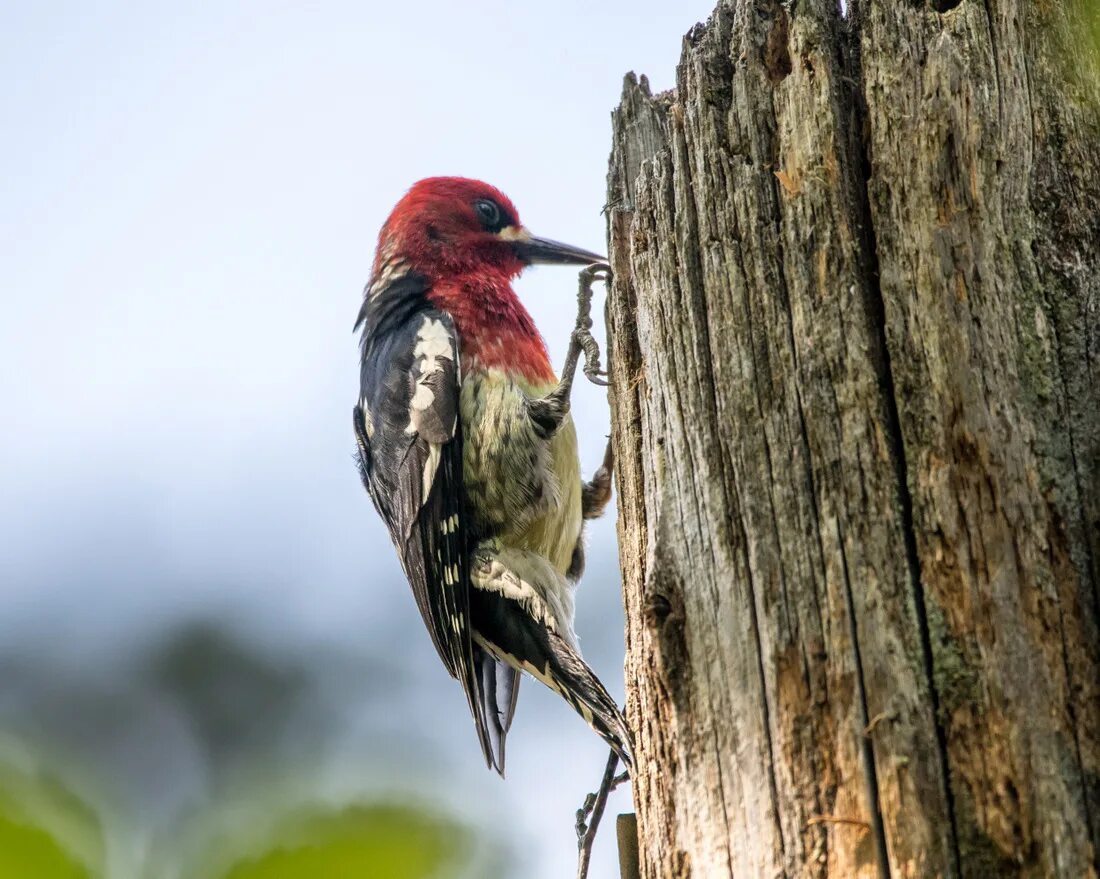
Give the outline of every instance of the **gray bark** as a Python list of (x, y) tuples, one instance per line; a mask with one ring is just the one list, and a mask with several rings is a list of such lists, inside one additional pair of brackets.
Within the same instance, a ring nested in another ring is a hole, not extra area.
[(1085, 38), (1100, 14), (1095, 0), (857, 0), (844, 20), (834, 0), (729, 0), (686, 38), (675, 92), (652, 96), (644, 79), (628, 76), (614, 122), (608, 213), (613, 282), (608, 310), (620, 545), (628, 623), (627, 712), (637, 737), (636, 803), (644, 877), (890, 877), (1096, 876), (1100, 837), (1100, 67)]

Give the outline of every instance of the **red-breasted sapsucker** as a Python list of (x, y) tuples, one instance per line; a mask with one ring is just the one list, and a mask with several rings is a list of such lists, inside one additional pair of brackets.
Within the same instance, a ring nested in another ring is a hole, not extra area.
[[(608, 276), (602, 256), (533, 236), (521, 225), (513, 204), (498, 190), (482, 182), (460, 178), (431, 178), (416, 183), (397, 205), (381, 231), (372, 273), (356, 325), (363, 328), (360, 397), (353, 414), (363, 481), (392, 538), (425, 623), (445, 666), (464, 688), (487, 762), (503, 775), (506, 737), (516, 706), (520, 671), (526, 671), (563, 696), (630, 766), (629, 730), (616, 704), (581, 657), (574, 632), (574, 589), (583, 567), (582, 520), (601, 514), (610, 495), (610, 456), (591, 482), (583, 484), (568, 399), (578, 358), (584, 352), (586, 375), (595, 376), (599, 354), (590, 333), (589, 306), (593, 279)], [(542, 337), (511, 287), (511, 280), (532, 263), (582, 264), (579, 318), (560, 383), (554, 373)]]

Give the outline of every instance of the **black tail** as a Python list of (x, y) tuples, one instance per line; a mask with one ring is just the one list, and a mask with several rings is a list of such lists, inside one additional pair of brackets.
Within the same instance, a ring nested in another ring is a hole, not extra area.
[(520, 672), (478, 646), (474, 645), (474, 662), (479, 685), (478, 694), (486, 721), (490, 750), (489, 757), (493, 768), (503, 777), (505, 766), (505, 751), (506, 737), (514, 715), (520, 683)]
[[(475, 649), (479, 647), (511, 668), (527, 672), (562, 696), (615, 751), (629, 771), (633, 767), (631, 735), (622, 713), (595, 674), (575, 649), (562, 637), (529, 615), (520, 603), (495, 592), (476, 588), (471, 590), (471, 617)], [(506, 732), (508, 725), (502, 724), (502, 732)]]
[[(580, 656), (564, 639), (552, 632), (540, 632), (541, 657), (532, 658), (529, 651), (522, 658), (495, 644), (476, 631), (474, 637), (477, 645), (501, 662), (498, 668), (506, 663), (510, 670), (519, 669), (527, 672), (563, 697), (591, 727), (619, 756), (628, 771), (633, 771), (632, 738), (624, 717), (613, 699), (591, 669)], [(483, 697), (490, 696), (484, 703), (486, 716), (506, 718), (506, 723), (490, 724), (490, 736), (497, 757), (496, 768), (503, 776), (504, 739), (512, 714), (493, 710), (493, 706), (502, 704), (499, 694), (492, 694), (488, 686), (482, 686)], [(514, 696), (518, 691), (518, 679), (511, 694), (514, 711)], [(491, 663), (493, 659), (482, 652), (482, 656)]]

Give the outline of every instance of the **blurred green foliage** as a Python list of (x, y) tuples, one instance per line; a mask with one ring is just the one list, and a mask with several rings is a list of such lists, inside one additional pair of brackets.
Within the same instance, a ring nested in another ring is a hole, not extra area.
[(0, 763), (0, 879), (83, 879), (100, 873), (104, 855), (102, 831), (94, 810), (55, 779), (31, 766)]
[[(485, 879), (503, 875), (502, 860), (490, 844), (479, 845), (474, 831), (442, 815), (412, 806), (377, 803), (332, 810), (304, 809), (278, 820), (250, 842), (233, 838), (208, 841), (217, 854), (208, 848), (200, 864), (149, 865), (155, 875), (177, 875), (184, 879), (454, 879), (475, 876)], [(105, 871), (104, 843), (100, 824), (93, 810), (57, 782), (36, 772), (16, 771), (0, 764), (0, 879), (113, 879)]]
[(470, 841), (469, 835), (450, 823), (402, 807), (376, 806), (349, 809), (336, 815), (311, 817), (284, 828), (276, 846), (258, 858), (237, 864), (223, 879), (306, 879), (310, 877), (355, 877), (359, 879), (425, 879), (455, 875), (467, 860)]
[[(366, 730), (359, 748), (342, 755), (347, 778), (334, 786), (322, 755), (331, 755), (332, 714), (319, 718), (315, 712), (326, 709), (315, 684), (295, 657), (266, 653), (220, 625), (199, 621), (174, 629), (144, 648), (134, 676), (112, 675), (109, 688), (96, 683), (70, 687), (64, 675), (48, 679), (49, 669), (23, 665), (26, 713), (0, 719), (0, 879), (422, 879), (498, 879), (509, 871), (504, 842), (421, 795), (414, 781), (406, 790), (384, 763), (394, 741)], [(359, 662), (352, 669), (358, 686), (360, 677), (384, 679), (384, 674)], [(158, 725), (166, 716), (177, 725)]]
[(21, 823), (6, 816), (0, 815), (0, 877), (11, 879), (22, 877), (37, 879), (85, 879), (91, 875), (85, 867), (71, 858), (51, 835), (42, 829)]

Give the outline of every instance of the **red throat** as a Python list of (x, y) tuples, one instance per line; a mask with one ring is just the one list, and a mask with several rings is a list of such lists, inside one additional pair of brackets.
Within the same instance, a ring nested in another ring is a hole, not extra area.
[(491, 278), (480, 272), (475, 276), (452, 278), (434, 283), (428, 296), (433, 303), (453, 316), (459, 333), (464, 370), (471, 367), (494, 368), (520, 376), (533, 384), (552, 383), (556, 379), (545, 344), (531, 317), (514, 292), (506, 274)]

